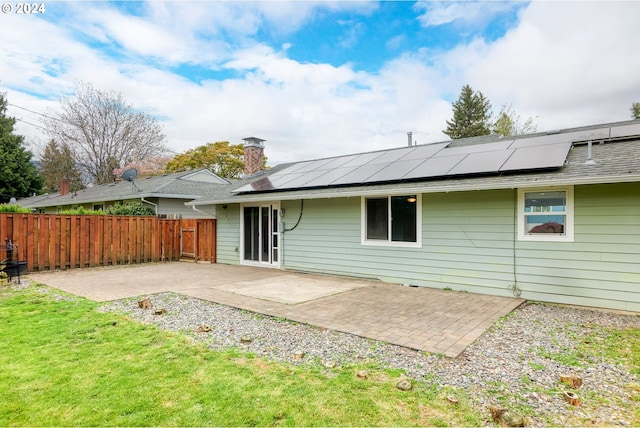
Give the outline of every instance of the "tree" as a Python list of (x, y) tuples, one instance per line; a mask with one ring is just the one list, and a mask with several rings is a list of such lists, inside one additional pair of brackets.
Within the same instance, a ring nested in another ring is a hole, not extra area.
[(54, 193), (60, 190), (60, 184), (63, 178), (69, 179), (70, 184), (69, 191), (74, 192), (84, 187), (81, 174), (76, 167), (73, 159), (73, 155), (67, 145), (60, 146), (53, 138), (47, 145), (40, 160), (40, 175), (43, 180), (43, 191), (47, 193)]
[(134, 109), (131, 105), (127, 104), (120, 93), (112, 92), (105, 92), (95, 89), (88, 84), (78, 86), (76, 95), (61, 100), (61, 111), (51, 113), (42, 121), (50, 135), (69, 149), (73, 156), (75, 164), (96, 184), (103, 184), (115, 181), (113, 170), (132, 162), (141, 162), (149, 158), (162, 155), (167, 152), (164, 142), (165, 137), (159, 124), (151, 117)]
[(244, 169), (244, 148), (243, 144), (231, 145), (226, 141), (219, 141), (221, 142), (210, 143), (200, 146), (181, 154), (176, 155), (167, 165), (167, 172), (176, 172), (202, 168), (207, 168), (221, 177), (230, 178), (238, 178), (242, 177)]
[(455, 139), (487, 135), (491, 134), (491, 105), (488, 99), (480, 92), (474, 92), (470, 85), (465, 85), (462, 89), (458, 100), (452, 104), (453, 112), (453, 117), (451, 121), (447, 120), (447, 128), (443, 132), (451, 138)]
[(162, 156), (158, 157), (153, 157), (140, 162), (135, 162), (127, 164), (120, 168), (116, 168), (112, 173), (117, 177), (121, 176), (124, 171), (133, 168), (137, 170), (137, 177), (142, 178), (152, 176), (161, 175), (165, 173), (167, 164), (172, 158), (168, 156)]
[(492, 132), (506, 137), (511, 136), (535, 133), (537, 130), (537, 126), (534, 122), (533, 118), (529, 118), (523, 123), (520, 122), (520, 116), (513, 111), (511, 106), (503, 105), (493, 126)]
[(632, 118), (635, 119), (640, 119), (640, 102), (634, 102), (632, 105), (631, 109), (630, 109), (632, 113)]
[(11, 197), (19, 198), (34, 195), (32, 194), (41, 192), (42, 182), (38, 174), (36, 167), (31, 163), (32, 153), (23, 146), (24, 137), (20, 135), (14, 134), (15, 119), (10, 117), (6, 116), (7, 105), (7, 101), (4, 94), (0, 92), (0, 201), (9, 201)]

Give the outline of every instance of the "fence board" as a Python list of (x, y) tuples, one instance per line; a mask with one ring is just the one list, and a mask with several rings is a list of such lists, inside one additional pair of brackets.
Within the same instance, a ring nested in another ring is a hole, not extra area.
[(180, 260), (180, 219), (160, 219), (155, 217), (127, 216), (96, 216), (0, 213), (0, 239), (11, 239), (18, 248), (18, 256), (20, 260), (26, 260), (28, 272), (60, 269), (71, 269), (83, 267)]

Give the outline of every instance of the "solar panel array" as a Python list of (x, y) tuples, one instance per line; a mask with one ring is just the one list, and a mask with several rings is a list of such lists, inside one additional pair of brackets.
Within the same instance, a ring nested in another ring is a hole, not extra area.
[(481, 144), (456, 146), (448, 142), (400, 148), (301, 162), (255, 181), (236, 190), (235, 193), (274, 191), (336, 186), (382, 183), (398, 181), (527, 170), (554, 168), (563, 166), (573, 141), (600, 140), (640, 134), (640, 125), (630, 125), (551, 134), (516, 139), (512, 138)]

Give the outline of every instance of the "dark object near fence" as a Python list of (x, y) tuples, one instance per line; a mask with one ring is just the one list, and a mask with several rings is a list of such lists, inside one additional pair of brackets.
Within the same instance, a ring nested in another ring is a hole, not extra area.
[(13, 244), (11, 240), (5, 238), (5, 244), (0, 246), (0, 272), (4, 272), (10, 281), (13, 277), (18, 277), (18, 283), (20, 283), (20, 275), (27, 271), (27, 261), (20, 261), (18, 255), (18, 246)]

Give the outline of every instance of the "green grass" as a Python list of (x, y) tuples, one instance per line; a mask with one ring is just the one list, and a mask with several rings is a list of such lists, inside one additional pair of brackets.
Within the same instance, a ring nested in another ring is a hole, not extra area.
[(113, 313), (103, 313), (96, 310), (97, 304), (83, 299), (46, 292), (47, 288), (33, 287), (18, 291), (0, 286), (0, 426), (357, 426), (477, 426), (483, 423), (481, 416), (471, 409), (463, 393), (458, 391), (459, 403), (453, 406), (444, 399), (451, 391), (443, 391), (428, 382), (420, 383), (411, 391), (401, 392), (394, 386), (401, 373), (366, 367), (370, 375), (366, 380), (355, 377), (355, 371), (363, 367), (313, 368), (267, 362), (236, 350), (215, 353), (179, 334), (169, 333)]

